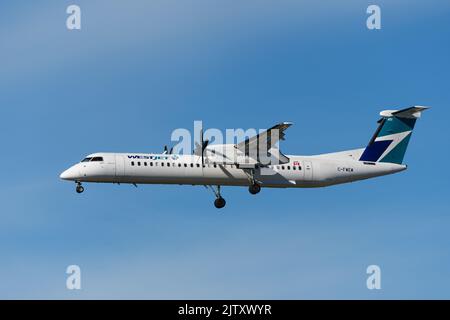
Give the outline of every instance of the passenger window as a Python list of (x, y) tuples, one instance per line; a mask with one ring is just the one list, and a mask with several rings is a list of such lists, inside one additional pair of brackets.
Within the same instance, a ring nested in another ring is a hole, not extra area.
[(196, 164), (197, 168), (201, 167), (200, 166), (200, 164)]
[(184, 167), (187, 167), (187, 165), (188, 164), (184, 163)]
[(193, 167), (193, 163), (190, 163), (190, 167), (192, 168)]
[(290, 170), (290, 166), (287, 166), (287, 170)]
[(214, 168), (217, 168), (217, 164), (214, 163), (213, 167), (214, 165)]
[(141, 166), (141, 162), (138, 162), (138, 166)]
[(135, 164), (133, 160), (131, 163), (131, 166), (134, 166)]
[(170, 163), (167, 163), (167, 166), (170, 167)]
[(282, 170), (284, 170), (286, 168), (283, 166), (281, 166)]
[(293, 170), (296, 170), (296, 168), (297, 167), (293, 166)]
[(148, 163), (151, 165), (149, 166), (153, 166), (153, 162)]
[(164, 165), (163, 161), (161, 164), (162, 168)]
[(147, 166), (147, 162), (144, 162), (144, 166)]

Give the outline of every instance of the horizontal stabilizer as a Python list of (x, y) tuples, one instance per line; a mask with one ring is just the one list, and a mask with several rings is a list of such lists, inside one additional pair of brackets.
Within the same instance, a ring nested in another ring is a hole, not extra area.
[(415, 119), (420, 118), (422, 112), (428, 109), (429, 109), (429, 107), (421, 106), (414, 106), (405, 109), (399, 110), (385, 110), (381, 112), (380, 111), (380, 116), (388, 118), (390, 117), (407, 118), (413, 118)]

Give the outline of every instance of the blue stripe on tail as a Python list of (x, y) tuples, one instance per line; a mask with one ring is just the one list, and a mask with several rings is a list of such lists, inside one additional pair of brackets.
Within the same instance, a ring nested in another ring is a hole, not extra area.
[(371, 144), (367, 146), (359, 160), (362, 161), (367, 161), (376, 162), (386, 150), (389, 147), (393, 140), (383, 140), (381, 141), (376, 141)]

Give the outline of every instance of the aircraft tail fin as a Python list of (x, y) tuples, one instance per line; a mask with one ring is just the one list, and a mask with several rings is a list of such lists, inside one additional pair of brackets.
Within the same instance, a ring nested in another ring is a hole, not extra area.
[(378, 121), (379, 125), (375, 133), (359, 159), (360, 161), (377, 162), (384, 162), (402, 164), (405, 153), (417, 119), (420, 118), (422, 112), (430, 108), (427, 107), (418, 106), (415, 106), (400, 110), (385, 110), (379, 113), (382, 118)]

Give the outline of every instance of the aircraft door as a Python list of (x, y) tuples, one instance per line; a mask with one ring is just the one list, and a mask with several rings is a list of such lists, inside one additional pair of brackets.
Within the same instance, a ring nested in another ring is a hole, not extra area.
[(115, 155), (115, 176), (118, 177), (123, 177), (125, 174), (125, 163), (124, 156), (122, 155)]
[(304, 177), (305, 181), (312, 181), (313, 179), (313, 170), (312, 163), (309, 161), (304, 161)]

